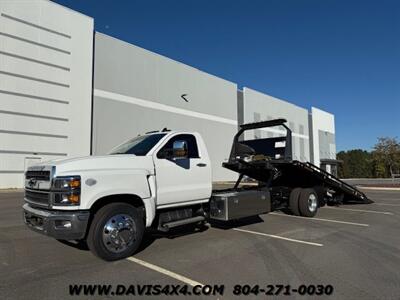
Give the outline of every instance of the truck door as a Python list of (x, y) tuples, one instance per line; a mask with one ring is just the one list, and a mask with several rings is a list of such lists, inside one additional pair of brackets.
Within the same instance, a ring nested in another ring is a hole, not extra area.
[[(178, 204), (182, 202), (192, 201), (208, 199), (211, 194), (211, 169), (208, 154), (200, 152), (198, 143), (195, 136), (191, 134), (179, 134), (172, 137), (163, 145), (161, 149), (156, 152), (154, 157), (156, 173), (157, 191), (157, 205), (169, 205)], [(171, 154), (174, 144), (185, 145), (187, 153), (184, 158), (176, 158)], [(170, 153), (167, 155), (164, 153)]]

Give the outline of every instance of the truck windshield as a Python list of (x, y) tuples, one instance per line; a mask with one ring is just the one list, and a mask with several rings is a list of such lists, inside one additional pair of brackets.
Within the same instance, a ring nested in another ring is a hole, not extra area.
[(143, 156), (147, 154), (166, 134), (162, 133), (163, 134), (155, 134), (139, 136), (129, 140), (113, 149), (109, 154), (113, 155), (116, 154), (133, 154), (139, 156)]

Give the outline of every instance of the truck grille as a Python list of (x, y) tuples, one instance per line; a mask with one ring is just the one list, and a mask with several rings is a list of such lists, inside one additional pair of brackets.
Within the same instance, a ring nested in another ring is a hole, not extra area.
[(51, 195), (47, 192), (41, 191), (37, 191), (25, 189), (25, 199), (27, 202), (41, 206), (48, 206), (49, 204), (50, 197), (48, 196)]
[(49, 181), (50, 179), (50, 171), (34, 171), (30, 170), (32, 171), (27, 171), (25, 176), (27, 180), (28, 179), (33, 179), (43, 181)]

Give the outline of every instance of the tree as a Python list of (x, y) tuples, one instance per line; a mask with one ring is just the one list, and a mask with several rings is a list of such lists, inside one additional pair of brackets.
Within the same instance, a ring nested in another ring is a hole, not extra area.
[(366, 150), (357, 149), (345, 151), (340, 151), (337, 155), (337, 159), (342, 161), (343, 163), (339, 165), (338, 172), (339, 178), (367, 178), (374, 177), (383, 178), (392, 176), (392, 174), (400, 174), (400, 143), (397, 138), (381, 137), (374, 147), (372, 152), (364, 151)]
[(373, 158), (374, 171), (376, 176), (383, 177), (389, 177), (395, 173), (399, 173), (400, 169), (400, 144), (397, 138), (383, 137), (378, 138), (378, 143), (374, 147), (372, 154)]
[(353, 149), (355, 150), (344, 151), (340, 151), (337, 155), (337, 159), (343, 161), (339, 166), (338, 170), (338, 174), (340, 178), (368, 178), (373, 177), (372, 159), (372, 155), (367, 151), (359, 149)]

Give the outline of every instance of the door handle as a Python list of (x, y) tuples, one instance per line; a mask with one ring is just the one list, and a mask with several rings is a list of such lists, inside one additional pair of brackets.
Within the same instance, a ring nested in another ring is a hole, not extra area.
[(197, 166), (200, 167), (205, 167), (208, 165), (204, 163), (198, 163)]

